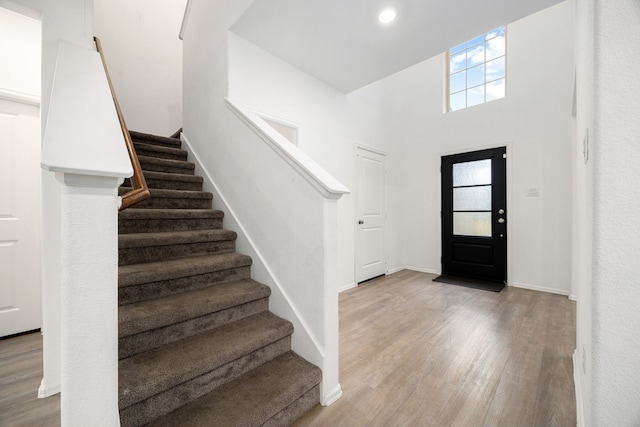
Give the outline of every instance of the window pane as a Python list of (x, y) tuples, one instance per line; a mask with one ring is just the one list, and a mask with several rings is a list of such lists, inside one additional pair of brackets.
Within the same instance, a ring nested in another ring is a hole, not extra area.
[(492, 172), (491, 159), (484, 160), (481, 160), (458, 163), (454, 163), (452, 169), (454, 187), (492, 184), (491, 175)]
[(450, 55), (450, 66), (449, 73), (452, 74), (464, 70), (466, 67), (466, 52), (464, 51), (455, 55)]
[(485, 40), (485, 35), (481, 35), (483, 36), (480, 36), (468, 41), (466, 44), (467, 48), (468, 48), (474, 45), (481, 43)]
[(464, 43), (462, 44), (457, 46), (449, 50), (451, 55), (459, 52), (465, 49), (466, 47), (466, 43)]
[(505, 33), (505, 26), (498, 28), (486, 34), (486, 40), (488, 40), (492, 38), (500, 36), (504, 37)]
[(491, 192), (492, 186), (488, 184), (487, 186), (454, 188), (453, 191), (453, 211), (491, 211)]
[(485, 65), (481, 63), (481, 65), (468, 69), (467, 74), (467, 86), (468, 88), (480, 85), (485, 82), (484, 74), (485, 70)]
[(462, 72), (451, 75), (450, 82), (450, 93), (455, 93), (460, 91), (466, 89), (466, 71), (462, 71)]
[(485, 62), (484, 49), (484, 44), (479, 44), (467, 50), (467, 67), (471, 67)]
[(467, 90), (467, 107), (469, 107), (484, 103), (485, 101), (484, 95), (485, 93), (485, 86), (483, 85)]
[(505, 39), (504, 34), (503, 36), (497, 37), (487, 41), (486, 44), (486, 60), (488, 61), (496, 58), (505, 55)]
[(458, 93), (450, 95), (450, 111), (454, 111), (466, 108), (466, 91), (463, 91)]
[(453, 227), (453, 234), (457, 235), (469, 236), (492, 237), (491, 217), (491, 212), (453, 212), (453, 218), (454, 222)]
[(505, 79), (501, 79), (487, 84), (486, 87), (486, 102), (506, 97), (505, 96)]
[(486, 63), (486, 81), (490, 81), (505, 77), (505, 56), (497, 59), (490, 61)]

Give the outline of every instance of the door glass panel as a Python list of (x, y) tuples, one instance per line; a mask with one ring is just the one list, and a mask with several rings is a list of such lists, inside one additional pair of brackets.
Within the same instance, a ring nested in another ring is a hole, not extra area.
[(487, 160), (471, 161), (472, 162), (457, 163), (453, 164), (453, 187), (491, 184), (491, 159), (485, 159)]
[(453, 211), (491, 211), (491, 185), (485, 185), (487, 186), (453, 188)]
[(488, 237), (492, 236), (491, 216), (491, 212), (453, 212), (453, 231), (454, 235)]

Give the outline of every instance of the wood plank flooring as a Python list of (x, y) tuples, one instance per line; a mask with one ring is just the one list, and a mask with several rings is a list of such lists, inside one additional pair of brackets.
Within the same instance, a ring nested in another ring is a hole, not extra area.
[[(297, 422), (295, 426), (576, 426), (576, 416), (571, 354), (575, 346), (575, 305), (565, 297), (514, 288), (495, 293), (432, 282), (433, 275), (405, 270), (340, 294), (340, 380), (344, 395), (330, 407), (319, 407)], [(59, 395), (37, 400), (37, 391), (42, 374), (42, 337), (38, 333), (0, 341), (0, 426), (59, 427)]]
[(19, 426), (23, 427), (60, 427), (60, 399), (59, 394), (45, 399), (38, 399), (37, 395), (42, 377), (42, 335), (38, 332), (0, 341), (0, 426), (9, 427)]
[(301, 426), (576, 426), (576, 415), (571, 353), (575, 347), (575, 304), (563, 296), (512, 288), (496, 293), (432, 282), (433, 275), (406, 270), (365, 284), (340, 294), (340, 380), (343, 390), (343, 397), (329, 407), (318, 407), (294, 425)]

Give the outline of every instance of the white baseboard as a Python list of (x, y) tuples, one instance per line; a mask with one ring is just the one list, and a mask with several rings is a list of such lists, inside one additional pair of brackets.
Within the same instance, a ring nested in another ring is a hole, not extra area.
[(404, 265), (399, 267), (393, 268), (394, 269), (389, 269), (386, 274), (388, 275), (396, 273), (405, 269)]
[(323, 393), (321, 399), (321, 405), (324, 406), (328, 406), (335, 402), (336, 401), (341, 397), (343, 393), (340, 384), (338, 383), (334, 388), (326, 393)]
[(552, 288), (534, 285), (526, 284), (517, 282), (513, 282), (508, 284), (508, 286), (537, 291), (567, 296), (569, 296), (569, 291), (562, 289)]
[(579, 368), (578, 351), (579, 350), (575, 349), (572, 357), (573, 363), (573, 371), (575, 391), (576, 405), (577, 427), (585, 427), (584, 418), (584, 410), (581, 381), (580, 379)]
[(338, 291), (340, 293), (348, 290), (357, 287), (356, 283), (354, 282), (341, 286), (339, 286)]
[(44, 378), (43, 378), (39, 387), (38, 392), (38, 398), (46, 398), (56, 394), (60, 393), (61, 389), (61, 385), (59, 384), (49, 385), (45, 384), (45, 382)]
[(578, 302), (578, 298), (577, 295), (571, 294), (568, 295), (569, 300)]
[(426, 273), (434, 274), (438, 275), (441, 274), (440, 271), (425, 268), (408, 265), (406, 265), (402, 268), (409, 270)]

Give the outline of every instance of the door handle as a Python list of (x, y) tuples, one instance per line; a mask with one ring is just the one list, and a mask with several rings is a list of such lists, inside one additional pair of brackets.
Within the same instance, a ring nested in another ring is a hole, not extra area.
[(365, 223), (364, 222), (363, 220), (359, 220), (358, 223), (359, 224), (361, 225)]

